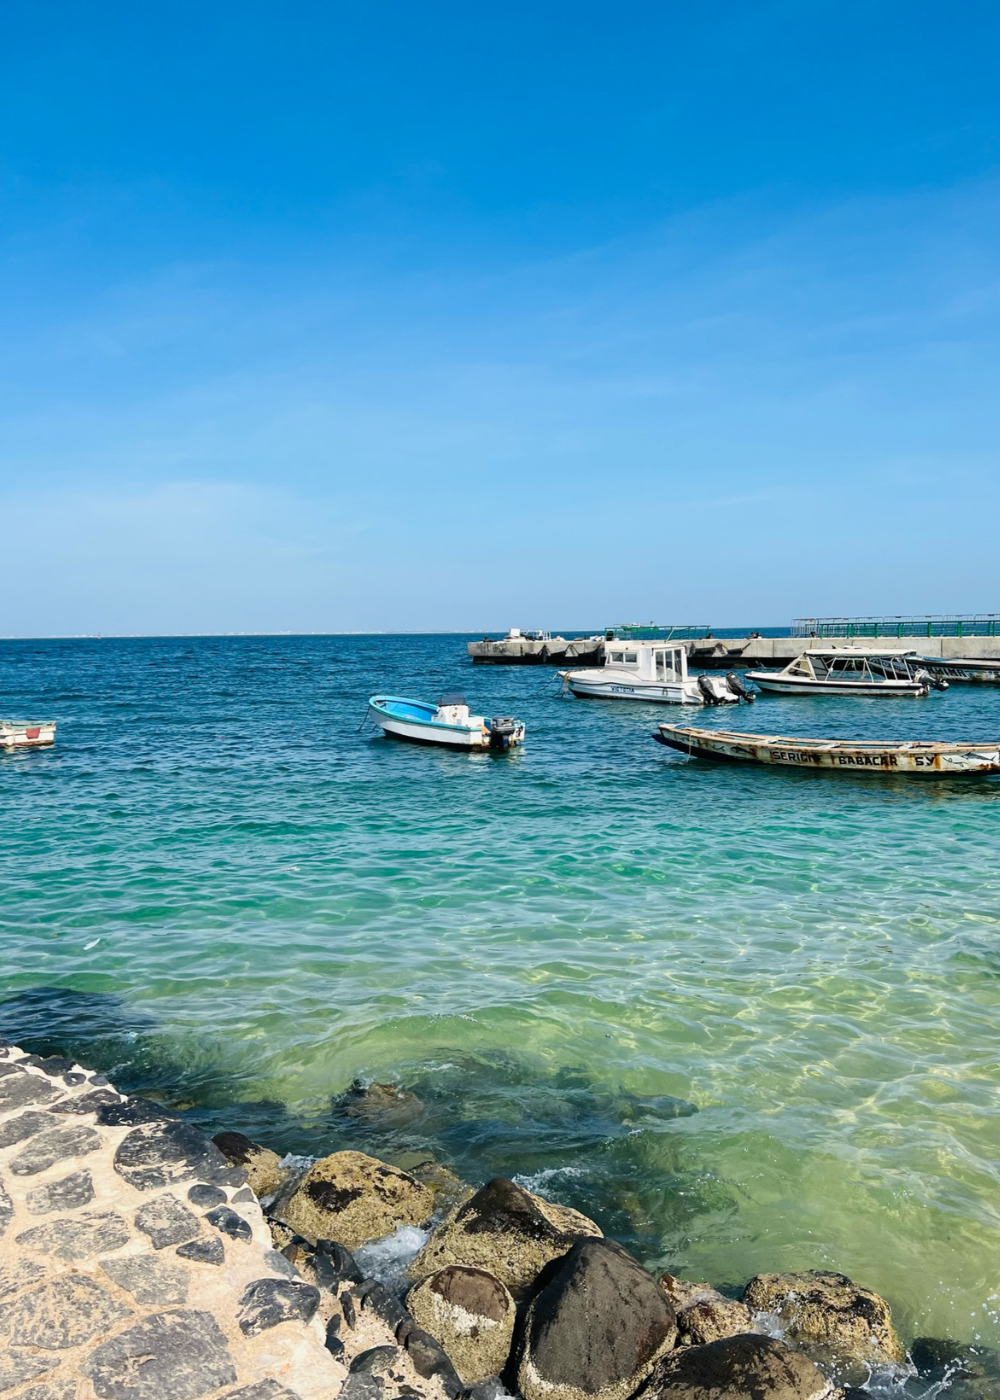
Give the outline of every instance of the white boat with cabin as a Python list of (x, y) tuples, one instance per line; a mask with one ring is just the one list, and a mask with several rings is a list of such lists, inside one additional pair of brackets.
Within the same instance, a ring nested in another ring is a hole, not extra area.
[(688, 676), (686, 647), (682, 644), (670, 644), (661, 639), (606, 640), (603, 666), (560, 672), (565, 686), (577, 697), (638, 700), (647, 702), (693, 705), (715, 705), (754, 699), (734, 672), (726, 677)]
[(46, 746), (54, 743), (57, 722), (23, 722), (0, 720), (0, 748), (7, 749)]
[(855, 648), (809, 648), (780, 671), (766, 670), (747, 671), (745, 676), (763, 691), (779, 694), (883, 696), (926, 696), (931, 688), (946, 689), (948, 682), (932, 677), (917, 658), (892, 651)]

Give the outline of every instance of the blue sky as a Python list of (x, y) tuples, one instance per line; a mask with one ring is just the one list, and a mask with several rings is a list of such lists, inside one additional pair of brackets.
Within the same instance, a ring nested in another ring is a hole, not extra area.
[(7, 606), (0, 632), (26, 634), (596, 626), (630, 617), (768, 626), (810, 613), (999, 611), (1000, 9), (987, 3), (824, 3), (425, 3), (33, 3), (0, 12), (0, 583)]

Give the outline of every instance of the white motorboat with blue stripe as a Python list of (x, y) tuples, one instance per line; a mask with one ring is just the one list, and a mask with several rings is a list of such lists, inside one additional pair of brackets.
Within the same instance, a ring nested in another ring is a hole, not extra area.
[(469, 750), (507, 750), (523, 741), (525, 729), (523, 722), (508, 716), (490, 718), (470, 714), (464, 695), (445, 694), (434, 704), (404, 697), (377, 695), (370, 698), (368, 714), (387, 736), (417, 743)]

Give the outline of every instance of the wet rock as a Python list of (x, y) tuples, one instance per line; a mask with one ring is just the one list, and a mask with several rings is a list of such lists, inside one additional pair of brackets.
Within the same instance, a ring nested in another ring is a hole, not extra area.
[(462, 1181), (457, 1175), (425, 1153), (417, 1152), (406, 1152), (395, 1157), (393, 1164), (407, 1172), (431, 1191), (436, 1211), (452, 1209), (471, 1197), (474, 1193), (472, 1188)]
[(97, 1109), (97, 1121), (99, 1125), (110, 1127), (133, 1126), (149, 1122), (173, 1120), (177, 1120), (177, 1115), (156, 1102), (143, 1098), (117, 1099), (115, 1103), (100, 1104)]
[(407, 1173), (359, 1152), (344, 1151), (320, 1160), (307, 1171), (288, 1200), (277, 1213), (291, 1229), (313, 1242), (321, 1238), (335, 1240), (350, 1249), (381, 1239), (402, 1225), (419, 1225), (433, 1213), (433, 1199), (430, 1191)]
[(985, 1363), (988, 1354), (986, 1349), (941, 1338), (917, 1337), (910, 1348), (910, 1357), (921, 1376), (937, 1381), (945, 1379), (954, 1380), (980, 1377), (986, 1374), (988, 1369)]
[(220, 1206), (208, 1212), (203, 1218), (221, 1232), (235, 1239), (240, 1239), (248, 1241), (252, 1238), (252, 1228), (244, 1218), (227, 1206)]
[(218, 1266), (224, 1264), (225, 1254), (223, 1242), (216, 1237), (202, 1237), (180, 1247), (175, 1252), (178, 1257), (197, 1263)]
[(420, 1327), (407, 1323), (405, 1334), (400, 1332), (399, 1339), (404, 1347), (416, 1372), (426, 1379), (436, 1377), (451, 1400), (455, 1400), (462, 1392), (464, 1387), (450, 1359), (436, 1339)]
[(360, 1081), (355, 1081), (351, 1088), (334, 1103), (333, 1109), (335, 1116), (361, 1120), (366, 1123), (383, 1127), (399, 1127), (409, 1125), (424, 1113), (424, 1105), (416, 1094), (389, 1083), (375, 1083), (366, 1086)]
[(726, 1297), (706, 1283), (694, 1283), (678, 1279), (666, 1272), (659, 1278), (659, 1283), (675, 1309), (680, 1345), (701, 1345), (727, 1337), (753, 1331), (752, 1314), (744, 1304)]
[(189, 1310), (150, 1315), (135, 1326), (101, 1344), (80, 1366), (100, 1400), (195, 1400), (222, 1386), (234, 1384), (237, 1379), (225, 1338), (214, 1317), (209, 1312)]
[(199, 1219), (172, 1194), (164, 1194), (146, 1203), (135, 1212), (134, 1221), (136, 1228), (148, 1235), (155, 1249), (160, 1250), (170, 1245), (186, 1243), (200, 1233)]
[(847, 1359), (865, 1363), (903, 1363), (905, 1354), (893, 1327), (889, 1306), (878, 1294), (856, 1285), (844, 1275), (820, 1271), (808, 1271), (801, 1273), (761, 1274), (751, 1280), (744, 1291), (743, 1301), (752, 1312), (774, 1314), (780, 1319), (790, 1342), (820, 1357), (836, 1362)]
[(243, 1134), (236, 1132), (223, 1132), (213, 1136), (213, 1142), (228, 1162), (244, 1171), (249, 1185), (258, 1197), (267, 1197), (278, 1191), (289, 1176), (289, 1169), (280, 1165), (280, 1159), (275, 1152), (254, 1142)]
[(75, 1274), (41, 1284), (5, 1306), (0, 1313), (0, 1332), (7, 1334), (11, 1347), (34, 1347), (51, 1351), (74, 1347), (86, 1342), (131, 1316), (131, 1310), (112, 1297), (88, 1276)]
[(58, 1181), (37, 1187), (27, 1193), (26, 1202), (28, 1211), (33, 1214), (46, 1214), (56, 1210), (65, 1210), (78, 1208), (90, 1203), (94, 1196), (93, 1184), (89, 1171), (83, 1170), (72, 1174)]
[(774, 1339), (755, 1334), (743, 1334), (701, 1346), (681, 1348), (661, 1359), (636, 1400), (831, 1400), (836, 1392), (810, 1359)]
[(188, 1290), (188, 1274), (184, 1269), (159, 1258), (143, 1255), (107, 1258), (100, 1261), (102, 1270), (117, 1284), (133, 1295), (138, 1303), (162, 1307), (185, 1303)]
[(604, 1239), (579, 1239), (552, 1271), (547, 1283), (531, 1302), (525, 1319), (524, 1342), (518, 1373), (519, 1389), (526, 1400), (581, 1400), (595, 1396), (603, 1400), (624, 1400), (635, 1392), (660, 1357), (670, 1351), (676, 1339), (675, 1309), (650, 1275), (618, 1244)]
[(314, 1315), (319, 1304), (319, 1291), (310, 1285), (286, 1279), (265, 1278), (257, 1280), (247, 1286), (240, 1298), (237, 1313), (240, 1328), (244, 1335), (253, 1336), (286, 1321), (308, 1322)]
[(601, 1237), (602, 1233), (594, 1222), (572, 1209), (548, 1202), (499, 1176), (486, 1183), (477, 1193), (447, 1216), (410, 1266), (411, 1277), (417, 1278), (454, 1263), (481, 1268), (501, 1281), (517, 1297), (525, 1291), (547, 1263), (566, 1254), (581, 1237)]
[(67, 1261), (83, 1259), (92, 1254), (110, 1252), (120, 1247), (129, 1240), (129, 1231), (125, 1221), (115, 1212), (88, 1212), (74, 1218), (58, 1219), (44, 1225), (37, 1226), (18, 1236), (16, 1242), (23, 1247)]
[(350, 1373), (363, 1372), (374, 1375), (383, 1375), (399, 1360), (400, 1354), (398, 1347), (390, 1345), (382, 1345), (371, 1348), (357, 1355), (350, 1364)]
[(0, 1124), (0, 1149), (15, 1145), (47, 1129), (60, 1126), (59, 1120), (49, 1113), (31, 1110)]
[(438, 1341), (451, 1360), (462, 1382), (469, 1387), (498, 1374), (504, 1369), (510, 1352), (516, 1309), (512, 1295), (500, 1281), (484, 1270), (460, 1265), (451, 1265), (439, 1270), (413, 1287), (407, 1295), (406, 1304), (416, 1323)]
[(153, 1190), (198, 1178), (211, 1184), (243, 1184), (243, 1173), (230, 1165), (215, 1146), (207, 1141), (189, 1124), (172, 1119), (139, 1123), (121, 1142), (114, 1156), (114, 1169), (131, 1185), (141, 1191)]
[(46, 1170), (60, 1161), (90, 1154), (103, 1146), (101, 1136), (93, 1129), (84, 1125), (50, 1130), (31, 1138), (23, 1149), (9, 1164), (10, 1171), (16, 1175), (33, 1175)]

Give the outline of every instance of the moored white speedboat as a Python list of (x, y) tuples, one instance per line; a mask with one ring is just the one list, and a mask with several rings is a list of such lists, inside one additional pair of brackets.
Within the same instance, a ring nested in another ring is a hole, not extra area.
[(781, 694), (883, 696), (926, 696), (931, 688), (947, 689), (947, 682), (932, 678), (924, 667), (912, 658), (900, 653), (856, 648), (816, 649), (806, 651), (780, 671), (748, 671), (745, 677), (764, 691)]
[(56, 722), (23, 723), (19, 722), (0, 720), (0, 747), (9, 749), (50, 745), (55, 741)]
[(686, 648), (682, 645), (670, 645), (665, 640), (606, 641), (604, 663), (602, 667), (560, 672), (566, 686), (578, 697), (626, 699), (650, 702), (695, 705), (716, 705), (754, 699), (735, 673), (724, 677), (703, 675), (692, 677), (688, 675)]
[(368, 713), (387, 736), (414, 742), (468, 750), (505, 750), (523, 741), (525, 725), (512, 717), (486, 718), (480, 715), (471, 715), (464, 697), (458, 694), (449, 694), (441, 697), (436, 705), (408, 698), (380, 695), (370, 697)]

